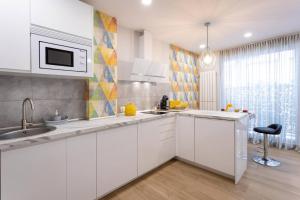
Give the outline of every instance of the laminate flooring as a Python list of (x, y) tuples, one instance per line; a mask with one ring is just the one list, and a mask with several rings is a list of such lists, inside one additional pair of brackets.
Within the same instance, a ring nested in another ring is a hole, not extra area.
[(294, 151), (290, 151), (274, 149), (270, 149), (270, 153), (272, 157), (281, 161), (281, 166), (274, 168), (265, 167), (254, 163), (251, 159), (255, 152), (256, 146), (249, 144), (248, 149), (248, 168), (238, 185), (235, 185), (232, 180), (223, 177), (207, 171), (184, 163), (176, 160), (171, 161), (150, 173), (138, 179), (103, 198), (105, 200), (243, 200), (300, 200), (300, 154)]

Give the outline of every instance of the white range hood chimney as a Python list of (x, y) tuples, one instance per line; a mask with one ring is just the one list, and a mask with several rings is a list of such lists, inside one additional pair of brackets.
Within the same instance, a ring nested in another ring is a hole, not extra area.
[(152, 61), (152, 36), (150, 32), (145, 30), (144, 31), (139, 34), (141, 34), (138, 39), (138, 54), (136, 58), (134, 60), (133, 66), (131, 74), (130, 79), (134, 81), (148, 81), (148, 78), (144, 75), (148, 72), (147, 71), (151, 65)]
[(138, 50), (137, 57), (134, 59), (133, 64), (120, 62), (119, 70), (119, 80), (133, 81), (150, 82), (165, 82), (169, 79), (164, 70), (169, 68), (164, 66), (157, 62), (153, 62), (152, 51), (153, 40), (152, 39), (152, 35), (149, 31), (143, 30), (145, 31), (140, 32), (140, 35), (138, 39)]
[(138, 57), (147, 60), (152, 61), (152, 34), (148, 31), (144, 30), (141, 34), (142, 34), (139, 38), (139, 53)]

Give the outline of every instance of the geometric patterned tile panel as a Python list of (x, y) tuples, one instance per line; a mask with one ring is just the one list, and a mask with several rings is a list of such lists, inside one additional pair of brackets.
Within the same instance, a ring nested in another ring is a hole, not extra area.
[(199, 76), (197, 60), (198, 60), (198, 55), (189, 51), (185, 50), (174, 45), (171, 45), (170, 65), (170, 76), (171, 92), (170, 99), (176, 100), (180, 100), (189, 103), (189, 108), (199, 109)]
[(93, 39), (94, 47), (93, 51), (94, 57), (93, 65), (94, 71), (93, 77), (88, 79), (88, 88), (86, 93), (87, 97), (87, 118), (89, 119), (115, 115), (117, 108), (117, 55), (116, 51), (117, 45), (117, 22), (116, 18), (110, 16), (104, 13), (94, 10), (94, 35)]

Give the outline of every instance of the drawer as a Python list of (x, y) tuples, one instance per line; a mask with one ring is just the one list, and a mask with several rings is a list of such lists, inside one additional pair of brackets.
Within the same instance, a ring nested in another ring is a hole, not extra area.
[(160, 141), (161, 141), (174, 137), (175, 139), (175, 129), (169, 129), (169, 130), (161, 132), (160, 133)]
[(173, 124), (168, 124), (162, 125), (158, 127), (159, 132), (163, 133), (164, 132), (170, 131), (171, 130), (175, 131), (176, 129), (175, 123)]
[(171, 118), (161, 119), (159, 120), (158, 125), (160, 126), (164, 126), (170, 124), (174, 124), (175, 126), (176, 119), (175, 121), (175, 117), (169, 117)]

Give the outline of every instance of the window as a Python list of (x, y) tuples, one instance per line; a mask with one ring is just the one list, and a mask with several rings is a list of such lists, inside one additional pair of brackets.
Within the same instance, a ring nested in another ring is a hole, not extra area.
[(281, 135), (277, 137), (270, 138), (271, 142), (281, 147), (293, 148), (297, 143), (298, 103), (298, 72), (299, 64), (297, 60), (298, 53), (297, 48), (290, 44), (283, 46), (280, 42), (276, 40), (257, 45), (250, 46), (236, 50), (228, 50), (221, 53), (221, 104), (223, 108), (228, 103), (232, 103), (236, 108), (247, 109), (256, 114), (256, 121), (249, 128), (249, 138), (257, 141), (261, 139), (262, 134), (257, 134), (252, 131), (254, 126), (268, 126), (269, 124), (276, 123), (282, 124), (283, 128)]

